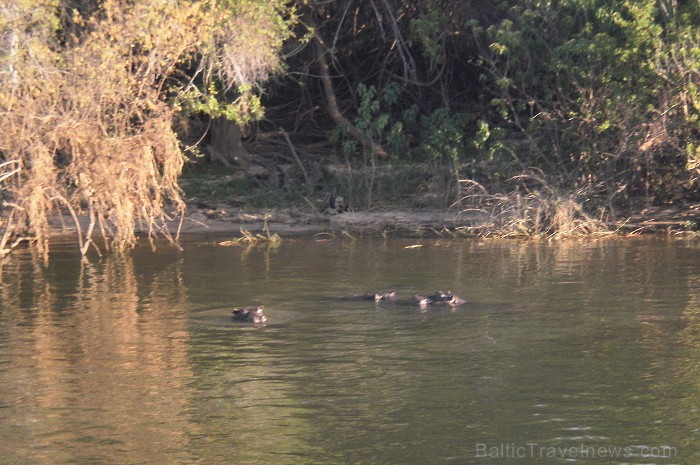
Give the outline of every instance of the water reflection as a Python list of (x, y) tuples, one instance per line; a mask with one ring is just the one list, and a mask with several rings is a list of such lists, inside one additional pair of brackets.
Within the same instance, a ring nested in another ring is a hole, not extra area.
[[(641, 239), (575, 242), (467, 241), (408, 239), (344, 241), (285, 240), (279, 247), (225, 248), (193, 241), (180, 252), (166, 248), (80, 263), (70, 248), (57, 248), (47, 269), (26, 252), (0, 264), (0, 438), (0, 456), (16, 463), (286, 463), (290, 464), (525, 463), (691, 463), (698, 455), (700, 288), (700, 248), (695, 240)], [(477, 445), (534, 444), (546, 450), (584, 445), (595, 447), (631, 446), (632, 456), (617, 458), (545, 456), (540, 457), (478, 456)], [(424, 312), (406, 303), (411, 293), (452, 289), (470, 302), (454, 311), (439, 308)], [(230, 318), (230, 306), (264, 303), (271, 324), (263, 326), (235, 325)], [(350, 294), (395, 288), (404, 299), (388, 305), (344, 299)], [(641, 457), (645, 447), (672, 445), (678, 453), (676, 459)]]
[(3, 267), (2, 360), (0, 395), (2, 402), (0, 435), (4, 438), (0, 454), (7, 459), (27, 457), (29, 463), (137, 463), (148, 457), (156, 463), (190, 462), (186, 445), (194, 425), (188, 421), (188, 385), (192, 370), (187, 357), (189, 336), (186, 299), (182, 284), (181, 263), (171, 260), (140, 261), (130, 256), (113, 257), (94, 263), (82, 264), (69, 253), (55, 257), (46, 270), (28, 257), (19, 257)]

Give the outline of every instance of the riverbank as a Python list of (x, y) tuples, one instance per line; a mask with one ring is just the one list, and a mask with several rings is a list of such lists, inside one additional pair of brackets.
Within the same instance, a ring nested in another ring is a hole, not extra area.
[[(347, 235), (376, 234), (427, 235), (446, 234), (506, 237), (521, 236), (529, 237), (572, 236), (615, 233), (632, 234), (665, 231), (694, 231), (700, 229), (700, 202), (678, 202), (674, 205), (652, 206), (644, 199), (638, 198), (628, 201), (634, 208), (601, 218), (593, 218), (585, 210), (594, 209), (587, 198), (560, 191), (544, 184), (542, 189), (514, 189), (511, 193), (492, 194), (476, 182), (464, 183), (462, 200), (448, 207), (444, 195), (446, 176), (441, 177), (422, 166), (387, 166), (374, 175), (377, 181), (372, 196), (374, 208), (364, 209), (351, 201), (348, 209), (330, 208), (330, 200), (339, 193), (346, 195), (347, 186), (354, 186), (355, 191), (363, 187), (356, 179), (364, 174), (339, 165), (325, 166), (324, 189), (317, 191), (289, 188), (269, 188), (270, 174), (263, 169), (223, 173), (208, 166), (191, 168), (181, 180), (188, 208), (184, 220), (170, 225), (172, 233), (192, 234), (239, 235), (243, 232), (257, 234), (266, 230), (281, 236), (311, 234)], [(353, 190), (355, 198), (364, 198)]]
[[(340, 213), (309, 213), (296, 208), (280, 209), (257, 209), (235, 208), (228, 209), (188, 208), (188, 212), (180, 227), (180, 234), (238, 235), (243, 231), (255, 234), (267, 231), (281, 235), (327, 234), (331, 235), (382, 234), (423, 235), (451, 234), (470, 235), (492, 235), (493, 219), (487, 211), (467, 210), (410, 209), (404, 208), (364, 211), (351, 211)], [(638, 234), (654, 232), (690, 232), (700, 229), (700, 202), (678, 205), (645, 207), (605, 225), (608, 231), (623, 234)], [(179, 223), (170, 225), (174, 233)]]
[(295, 235), (327, 233), (332, 234), (385, 234), (396, 233), (417, 235), (472, 228), (487, 220), (485, 214), (444, 211), (395, 209), (378, 211), (356, 211), (331, 214), (301, 212), (294, 209), (279, 210), (275, 209), (259, 210), (237, 209), (227, 210), (191, 209), (186, 216), (180, 229), (181, 234), (215, 234), (236, 233), (243, 230), (253, 233), (260, 233), (267, 230), (271, 233)]

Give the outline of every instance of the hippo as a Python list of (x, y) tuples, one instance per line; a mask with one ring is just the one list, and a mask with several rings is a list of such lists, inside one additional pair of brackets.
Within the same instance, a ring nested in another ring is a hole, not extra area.
[(373, 301), (377, 303), (384, 302), (393, 302), (397, 295), (395, 291), (392, 290), (387, 292), (383, 291), (377, 291), (369, 293), (359, 294), (355, 294), (340, 298), (342, 300), (362, 300)]
[(232, 310), (234, 322), (235, 321), (251, 323), (264, 323), (268, 320), (264, 314), (264, 308), (263, 304), (258, 306), (252, 306), (244, 307), (237, 309)]
[(464, 304), (466, 301), (451, 291), (446, 292), (438, 291), (434, 294), (424, 295), (414, 295), (413, 302), (423, 307), (430, 305), (447, 305), (454, 307)]
[(388, 301), (392, 300), (396, 298), (396, 292), (392, 290), (388, 292), (379, 291), (372, 294), (364, 294), (363, 298), (366, 300), (373, 300), (376, 302), (384, 301)]

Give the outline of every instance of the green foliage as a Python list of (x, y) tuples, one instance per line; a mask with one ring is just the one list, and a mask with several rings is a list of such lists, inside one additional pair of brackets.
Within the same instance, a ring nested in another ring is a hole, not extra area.
[(486, 148), (486, 144), (491, 135), (491, 132), (488, 123), (480, 119), (477, 123), (477, 130), (475, 134), (472, 138), (472, 145), (476, 148), (480, 150)]
[(387, 113), (380, 113), (380, 102), (377, 96), (376, 88), (373, 85), (368, 87), (361, 83), (358, 88), (358, 93), (360, 100), (358, 111), (358, 116), (355, 121), (356, 127), (365, 133), (367, 137), (374, 139), (381, 135), (388, 122), (389, 116)]
[(429, 3), (426, 12), (410, 21), (409, 30), (410, 30), (409, 43), (413, 43), (420, 44), (423, 55), (433, 64), (438, 64), (444, 62), (443, 49), (443, 42), (447, 32), (448, 22), (448, 18), (445, 12), (432, 3)]
[(455, 113), (447, 108), (439, 108), (430, 114), (420, 118), (421, 128), (420, 126), (421, 136), (420, 143), (414, 151), (419, 155), (419, 159), (428, 160), (439, 163), (445, 163), (457, 170), (460, 161), (464, 156), (466, 148), (465, 133), (466, 115)]
[[(390, 113), (382, 110), (382, 102), (390, 107), (398, 100), (399, 88), (395, 85), (390, 85), (383, 89), (380, 97), (375, 86), (368, 86), (360, 84), (357, 91), (359, 99), (358, 115), (352, 123), (363, 133), (365, 138), (380, 143), (385, 139), (385, 130), (390, 121)], [(328, 134), (331, 142), (340, 144), (343, 153), (347, 156), (357, 156), (362, 146), (355, 140), (350, 138), (347, 126), (339, 125)], [(367, 153), (363, 153), (366, 158), (374, 155)], [(397, 128), (392, 128), (395, 133), (393, 137), (395, 140)]]
[[(486, 115), (492, 128), (499, 128), (511, 134), (497, 140), (490, 138), (481, 124), (472, 140), (476, 147), (484, 150), (490, 144), (511, 140), (510, 146), (522, 165), (541, 167), (573, 187), (585, 184), (598, 185), (612, 194), (620, 192), (631, 194), (643, 190), (652, 195), (660, 195), (671, 187), (661, 185), (683, 178), (683, 170), (694, 163), (667, 163), (675, 158), (684, 159), (694, 152), (689, 146), (696, 137), (699, 102), (700, 35), (697, 26), (697, 7), (685, 13), (664, 11), (658, 6), (663, 3), (650, 0), (566, 0), (562, 2), (528, 0), (517, 4), (503, 20), (485, 29), (477, 25), (472, 31), (487, 44), (477, 62), (484, 70), (483, 82), (491, 92), (491, 115)], [(674, 177), (663, 177), (657, 169), (662, 164), (676, 171)]]
[[(363, 132), (367, 137), (379, 142), (388, 144), (391, 148), (393, 162), (427, 161), (456, 167), (464, 155), (466, 148), (465, 129), (467, 118), (465, 114), (454, 112), (447, 108), (440, 108), (427, 115), (420, 115), (418, 105), (412, 105), (400, 112), (395, 110), (395, 106), (400, 102), (401, 96), (400, 87), (395, 84), (388, 85), (378, 93), (375, 87), (360, 84), (358, 91), (359, 100), (358, 115), (354, 121), (355, 126)], [(360, 145), (348, 137), (347, 129), (340, 125), (331, 132), (329, 137), (332, 142), (339, 144), (344, 154), (351, 157), (359, 155)]]
[(281, 69), (279, 53), (284, 41), (289, 38), (297, 17), (295, 7), (283, 0), (217, 0), (214, 28), (202, 44), (204, 78), (200, 86), (193, 85), (192, 81), (176, 95), (179, 107), (188, 112), (205, 114), (213, 118), (223, 117), (242, 126), (263, 118), (264, 112), (256, 83), (267, 79), (270, 73)]
[(223, 117), (228, 120), (236, 122), (241, 127), (264, 117), (264, 109), (258, 95), (254, 94), (252, 84), (242, 84), (237, 87), (237, 98), (232, 101), (230, 97), (222, 96), (215, 83), (210, 83), (205, 94), (198, 87), (192, 87), (188, 90), (180, 93), (177, 107), (190, 113), (201, 113), (213, 118)]

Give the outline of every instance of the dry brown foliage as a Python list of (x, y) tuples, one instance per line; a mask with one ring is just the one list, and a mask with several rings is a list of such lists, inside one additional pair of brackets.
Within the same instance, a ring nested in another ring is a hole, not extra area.
[[(276, 45), (270, 37), (266, 48), (261, 46), (243, 53), (242, 35), (230, 34), (236, 9), (217, 10), (214, 3), (149, 0), (105, 0), (100, 10), (91, 19), (73, 18), (83, 32), (60, 45), (47, 38), (54, 22), (55, 1), (11, 2), (2, 7), (4, 13), (0, 28), (0, 110), (0, 187), (4, 202), (0, 222), (0, 257), (22, 241), (31, 239), (46, 258), (51, 218), (68, 214), (74, 221), (83, 254), (92, 246), (99, 250), (94, 239), (98, 233), (104, 238), (104, 247), (123, 249), (136, 243), (136, 228), (146, 231), (151, 240), (157, 233), (175, 242), (166, 225), (175, 217), (183, 217), (185, 207), (177, 181), (184, 160), (171, 124), (177, 105), (166, 104), (165, 95), (190, 79), (182, 74), (183, 67), (203, 57), (210, 67), (234, 84), (260, 79), (276, 62), (267, 54), (260, 58), (259, 50), (273, 51)], [(218, 39), (228, 34), (237, 38), (231, 43)], [(263, 41), (267, 33), (260, 32)]]
[(488, 214), (488, 223), (469, 228), (469, 232), (484, 235), (507, 237), (541, 237), (553, 239), (606, 234), (611, 233), (606, 222), (587, 213), (581, 204), (586, 200), (586, 192), (562, 192), (551, 186), (540, 173), (532, 172), (523, 174), (512, 179), (518, 186), (506, 194), (491, 194), (480, 184), (471, 180), (461, 180), (463, 195), (457, 204), (465, 211), (477, 211)]
[(207, 76), (217, 72), (223, 83), (224, 91), (233, 87), (262, 81), (267, 78), (271, 70), (277, 69), (280, 64), (279, 50), (283, 41), (289, 34), (288, 25), (279, 12), (280, 0), (259, 0), (257, 1), (236, 1), (236, 7), (220, 11), (217, 21), (217, 27), (206, 45), (204, 65)]

